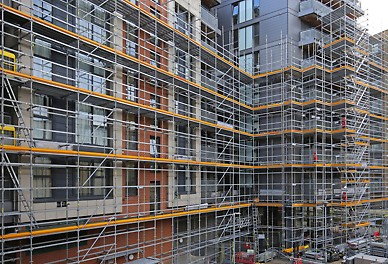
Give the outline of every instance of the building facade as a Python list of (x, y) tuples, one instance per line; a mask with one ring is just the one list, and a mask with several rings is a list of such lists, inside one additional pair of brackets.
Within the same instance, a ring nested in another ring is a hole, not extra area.
[[(238, 263), (249, 249), (253, 256), (273, 247), (293, 257), (308, 247), (319, 250), (340, 244), (346, 245), (355, 240), (371, 240), (371, 233), (382, 229), (387, 200), (386, 153), (386, 51), (384, 35), (370, 36), (361, 24), (364, 14), (357, 0), (291, 0), (197, 1), (131, 0), (99, 1), (2, 0), (1, 5), (1, 73), (2, 85), (0, 122), (1, 168), (1, 263)], [(349, 252), (361, 250), (361, 246), (353, 249), (349, 247)]]

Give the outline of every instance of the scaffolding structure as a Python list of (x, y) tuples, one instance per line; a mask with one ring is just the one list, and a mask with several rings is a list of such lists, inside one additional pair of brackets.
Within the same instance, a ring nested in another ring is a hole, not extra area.
[[(256, 117), (260, 131), (256, 136), (257, 164), (263, 168), (258, 170), (259, 202), (255, 204), (261, 208), (261, 230), (264, 235), (262, 246), (268, 248), (279, 246), (295, 257), (303, 255), (307, 247), (311, 250), (326, 252), (332, 248), (345, 248), (345, 253), (350, 255), (356, 252), (369, 252), (369, 243), (374, 240), (373, 233), (381, 228), (385, 215), (374, 213), (386, 207), (387, 198), (386, 187), (386, 77), (386, 35), (371, 36), (365, 27), (364, 13), (358, 1), (322, 0), (300, 1), (299, 18), (311, 28), (300, 33), (299, 46), (302, 50), (303, 60), (291, 58), (291, 63), (285, 49), (289, 47), (286, 36), (282, 49), (285, 59), (273, 63), (275, 69), (281, 69), (269, 77), (256, 79), (256, 89), (254, 98), (260, 101)], [(329, 261), (329, 255), (323, 253), (321, 261)]]
[[(218, 1), (183, 1), (83, 0), (71, 1), (1, 0), (1, 106), (0, 116), (1, 176), (1, 263), (146, 263), (233, 263), (243, 250), (254, 249), (256, 254), (274, 247), (295, 255), (307, 247), (319, 249), (360, 240), (372, 241), (371, 233), (383, 225), (384, 211), (387, 207), (386, 97), (386, 35), (371, 36), (359, 22), (364, 13), (356, 1), (339, 0), (305, 1), (300, 2), (300, 19), (314, 27), (302, 33), (298, 45), (281, 32), (280, 55), (272, 57), (268, 51), (259, 68), (248, 70), (240, 66), (233, 44), (220, 42), (224, 33), (219, 29), (215, 11)], [(289, 46), (297, 46), (303, 55), (300, 59)]]

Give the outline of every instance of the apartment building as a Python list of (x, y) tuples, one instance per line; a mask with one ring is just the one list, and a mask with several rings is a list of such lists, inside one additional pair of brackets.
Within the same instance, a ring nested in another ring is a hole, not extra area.
[(386, 88), (385, 37), (370, 36), (360, 23), (364, 14), (357, 1), (339, 0), (224, 1), (150, 0), (85, 1), (3, 0), (1, 4), (1, 72), (2, 84), (0, 126), (1, 164), (1, 263), (239, 263), (243, 252), (253, 250), (253, 256), (273, 247), (295, 256), (306, 247), (321, 249), (359, 239), (370, 239), (369, 234), (383, 226), (381, 209), (386, 209)]

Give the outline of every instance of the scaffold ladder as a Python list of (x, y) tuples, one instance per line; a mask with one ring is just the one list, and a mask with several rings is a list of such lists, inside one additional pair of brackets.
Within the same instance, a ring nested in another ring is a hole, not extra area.
[[(355, 168), (355, 173), (345, 173), (346, 181), (350, 178), (353, 187), (349, 191), (349, 195), (345, 195), (346, 201), (351, 203), (347, 205), (346, 213), (346, 228), (357, 229), (352, 232), (350, 236), (361, 237), (359, 226), (364, 228), (365, 220), (368, 216), (368, 211), (370, 208), (370, 203), (361, 203), (368, 193), (368, 180), (367, 182), (368, 172), (369, 154), (368, 156), (369, 143), (367, 138), (370, 126), (369, 121), (369, 115), (365, 112), (369, 106), (369, 99), (367, 82), (368, 68), (368, 53), (363, 50), (368, 46), (368, 37), (365, 30), (356, 38), (355, 46), (351, 49), (351, 54), (354, 64), (354, 73), (345, 79), (345, 83), (349, 91), (349, 99), (355, 104), (348, 113), (352, 117), (351, 128), (355, 132), (348, 135), (346, 139), (350, 143), (346, 145), (346, 151), (349, 155), (347, 161), (354, 164), (361, 164), (361, 168)], [(347, 181), (345, 187), (349, 184)], [(351, 198), (348, 200), (350, 194)]]
[(4, 152), (2, 156), (2, 161), (5, 165), (6, 168), (15, 187), (20, 201), (27, 213), (31, 223), (31, 227), (33, 228), (37, 228), (38, 226), (36, 219), (27, 200), (24, 195), (21, 187), (20, 182), (8, 156), (7, 153)]
[(259, 253), (259, 245), (260, 240), (259, 235), (259, 228), (260, 222), (259, 218), (260, 218), (259, 212), (259, 208), (254, 204), (252, 207), (252, 216), (253, 232), (255, 248), (255, 252), (256, 258), (258, 257)]
[(15, 94), (12, 88), (10, 81), (7, 77), (3, 75), (2, 81), (2, 85), (5, 89), (10, 97), (10, 101), (15, 111), (15, 114), (18, 120), (19, 124), (19, 129), (23, 135), (23, 137), (26, 141), (29, 146), (31, 147), (35, 147), (35, 144), (31, 137), (29, 129), (26, 126), (26, 124), (23, 117), (22, 111), (17, 101), (16, 95)]

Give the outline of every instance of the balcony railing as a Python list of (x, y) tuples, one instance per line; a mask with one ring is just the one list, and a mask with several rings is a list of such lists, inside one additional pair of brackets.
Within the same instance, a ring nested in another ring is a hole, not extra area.
[(300, 37), (299, 46), (303, 46), (312, 44), (316, 44), (321, 45), (321, 46), (325, 44), (324, 38), (325, 38), (323, 33), (315, 29), (311, 29), (304, 31), (300, 32)]
[(324, 16), (331, 12), (331, 8), (316, 0), (308, 0), (300, 3), (300, 8), (299, 17), (301, 17), (306, 16), (311, 14), (315, 14), (319, 16)]

